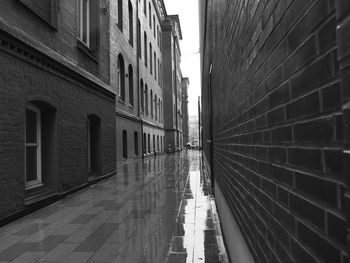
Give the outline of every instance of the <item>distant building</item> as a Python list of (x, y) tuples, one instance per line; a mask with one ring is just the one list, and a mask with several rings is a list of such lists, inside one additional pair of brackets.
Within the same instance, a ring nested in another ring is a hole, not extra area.
[(163, 32), (162, 37), (162, 46), (164, 66), (163, 67), (164, 102), (164, 116), (165, 124), (164, 122), (165, 134), (165, 143), (166, 151), (170, 152), (174, 152), (182, 149), (183, 142), (182, 123), (182, 92), (181, 85), (182, 77), (180, 65), (181, 59), (180, 43), (179, 42), (182, 38), (181, 28), (179, 18), (177, 15), (167, 15), (162, 25)]
[(162, 66), (163, 62), (162, 49), (162, 25), (166, 12), (163, 1), (151, 1), (122, 0), (118, 1), (110, 1), (110, 19), (111, 35), (110, 41), (111, 67), (111, 85), (117, 93), (116, 108), (117, 142), (116, 149), (118, 162), (130, 159), (143, 157), (162, 153), (164, 149), (164, 139), (163, 92), (163, 75)]
[(182, 88), (182, 121), (183, 141), (183, 147), (186, 147), (189, 142), (189, 125), (188, 106), (188, 94), (189, 82), (189, 78), (183, 76), (181, 84)]
[(189, 128), (189, 143), (191, 144), (195, 144), (195, 142), (199, 142), (199, 127), (198, 116), (194, 115), (195, 116), (189, 116), (188, 126)]

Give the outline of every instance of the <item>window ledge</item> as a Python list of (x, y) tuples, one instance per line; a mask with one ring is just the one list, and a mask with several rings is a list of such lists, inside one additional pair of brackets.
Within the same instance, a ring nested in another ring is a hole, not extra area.
[(119, 96), (118, 101), (118, 102), (125, 105), (125, 101), (123, 101)]
[(129, 108), (134, 109), (134, 106), (130, 104), (129, 103)]
[(87, 55), (87, 56), (95, 62), (98, 63), (97, 57), (95, 53), (84, 43), (79, 39), (77, 39), (77, 48)]

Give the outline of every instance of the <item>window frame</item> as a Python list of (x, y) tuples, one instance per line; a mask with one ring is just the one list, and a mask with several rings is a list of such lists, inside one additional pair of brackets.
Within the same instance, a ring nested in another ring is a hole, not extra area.
[[(24, 134), (25, 138), (24, 143), (25, 141), (25, 186), (27, 190), (30, 189), (38, 187), (43, 185), (42, 178), (42, 149), (41, 122), (41, 112), (40, 108), (30, 104), (28, 104), (25, 109), (25, 110), (29, 110), (33, 111), (36, 115), (37, 122), (36, 129), (36, 143), (27, 143), (26, 133), (27, 129), (27, 125), (25, 125), (25, 129)], [(36, 147), (36, 165), (37, 169), (36, 176), (36, 180), (27, 181), (27, 147)], [(25, 113), (25, 118), (26, 120), (27, 116)]]
[[(78, 0), (79, 2), (79, 7), (78, 5), (79, 11), (78, 21), (79, 33), (78, 38), (82, 44), (83, 43), (86, 47), (90, 48), (90, 22), (91, 24), (90, 15), (90, 2), (91, 0)], [(84, 42), (84, 26), (82, 26), (84, 21), (83, 9), (83, 5), (84, 1), (88, 2), (87, 3), (87, 4), (86, 13), (87, 11), (86, 18), (86, 42)]]

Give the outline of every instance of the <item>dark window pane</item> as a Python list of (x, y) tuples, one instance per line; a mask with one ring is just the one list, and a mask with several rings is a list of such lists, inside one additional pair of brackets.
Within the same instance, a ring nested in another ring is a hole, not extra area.
[(26, 180), (27, 182), (32, 181), (37, 179), (37, 147), (31, 147), (27, 146), (26, 149)]
[(88, 1), (90, 0), (83, 0), (83, 26), (82, 24), (83, 28), (83, 39), (82, 39), (84, 43), (85, 43), (89, 42), (87, 40), (88, 35), (87, 37), (87, 21), (88, 9), (87, 11), (88, 7)]
[(26, 109), (26, 143), (37, 143), (37, 113), (29, 109)]

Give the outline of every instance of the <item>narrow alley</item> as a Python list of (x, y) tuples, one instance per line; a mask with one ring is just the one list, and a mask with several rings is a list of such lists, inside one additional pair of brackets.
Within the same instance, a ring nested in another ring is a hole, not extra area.
[(161, 262), (175, 263), (188, 262), (226, 262), (227, 258), (220, 229), (218, 217), (208, 181), (201, 170), (201, 156), (199, 151), (189, 150), (187, 154), (168, 155), (133, 161), (119, 165), (117, 169), (117, 175), (90, 187), (12, 223), (0, 229), (0, 262), (72, 262), (76, 263), (83, 262), (148, 262), (152, 263)]

